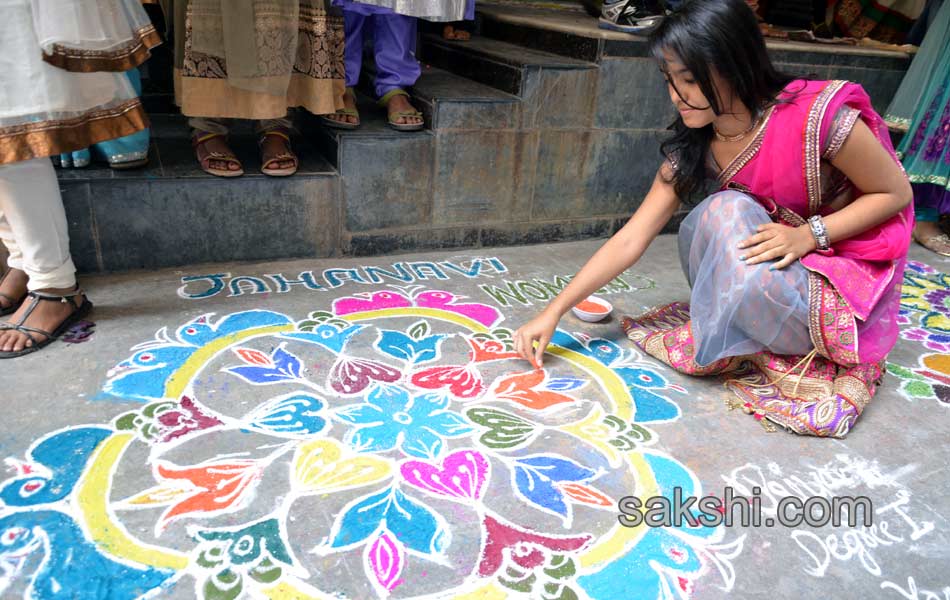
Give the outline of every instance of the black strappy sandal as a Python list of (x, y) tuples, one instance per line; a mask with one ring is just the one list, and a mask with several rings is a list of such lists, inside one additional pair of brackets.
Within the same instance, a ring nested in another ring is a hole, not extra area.
[[(5, 316), (13, 313), (18, 309), (27, 296), (25, 295), (18, 299), (16, 299), (6, 294), (0, 293), (0, 297), (10, 302), (10, 306), (4, 308), (0, 307), (0, 316)], [(7, 270), (0, 278), (0, 285), (4, 281), (11, 271), (12, 270)]]
[[(75, 297), (85, 294), (77, 287), (74, 292), (62, 295), (33, 291), (29, 291), (24, 301), (31, 302), (24, 315), (20, 318), (18, 323), (0, 323), (0, 331), (13, 330), (22, 333), (28, 337), (32, 344), (19, 351), (0, 351), (0, 359), (14, 358), (37, 351), (48, 345), (60, 337), (74, 324), (89, 313), (93, 305), (85, 296), (81, 304), (77, 303)], [(49, 332), (23, 325), (41, 301), (49, 301), (67, 303), (72, 304), (73, 310), (53, 332)], [(45, 336), (44, 340), (38, 342), (34, 334)]]

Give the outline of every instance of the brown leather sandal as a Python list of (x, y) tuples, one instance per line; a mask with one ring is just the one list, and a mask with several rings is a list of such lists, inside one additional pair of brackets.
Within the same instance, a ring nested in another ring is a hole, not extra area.
[[(230, 151), (224, 152), (209, 151), (206, 146), (206, 142), (216, 138), (225, 138), (225, 134), (201, 132), (196, 131), (192, 138), (192, 144), (196, 152), (197, 159), (203, 171), (216, 176), (228, 178), (242, 176), (244, 173), (243, 167), (234, 153)], [(224, 161), (230, 164), (234, 164), (238, 166), (237, 170), (215, 168), (211, 166), (212, 161)]]
[[(27, 298), (31, 303), (17, 323), (0, 323), (0, 331), (9, 330), (14, 330), (25, 335), (33, 343), (18, 351), (0, 351), (0, 359), (14, 358), (38, 351), (51, 343), (60, 337), (78, 321), (88, 314), (92, 307), (92, 303), (85, 297), (83, 291), (77, 286), (76, 290), (68, 294), (52, 294), (35, 291), (28, 292)], [(54, 331), (51, 332), (23, 325), (41, 301), (47, 301), (67, 303), (72, 305), (72, 313), (67, 316)], [(77, 303), (75, 299), (78, 295), (84, 297), (82, 303)], [(43, 340), (37, 340), (34, 334), (45, 336)]]
[[(261, 172), (266, 175), (270, 176), (279, 177), (290, 176), (297, 172), (299, 165), (298, 157), (294, 154), (291, 148), (291, 141), (288, 130), (282, 128), (262, 132), (258, 142), (262, 152), (261, 159), (262, 163)], [(275, 155), (267, 156), (263, 155), (263, 146), (266, 140), (270, 136), (276, 136), (282, 138), (285, 143), (285, 151)], [(292, 161), (292, 167), (279, 168), (279, 163), (288, 161)]]

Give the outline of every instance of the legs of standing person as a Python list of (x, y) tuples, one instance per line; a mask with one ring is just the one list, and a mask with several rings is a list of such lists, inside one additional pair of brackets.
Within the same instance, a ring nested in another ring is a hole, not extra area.
[(443, 38), (448, 40), (461, 41), (469, 41), (471, 38), (471, 25), (475, 18), (475, 0), (466, 0), (465, 12), (463, 21), (450, 22), (445, 24), (443, 28)]
[[(146, 128), (129, 135), (107, 141), (94, 144), (90, 149), (92, 153), (92, 158), (107, 162), (111, 168), (120, 170), (141, 167), (147, 165), (150, 140), (150, 129)], [(126, 72), (126, 76), (139, 97), (142, 93), (141, 74), (138, 68), (134, 68)]]
[(421, 126), (423, 122), (422, 117), (409, 101), (408, 95), (403, 91), (416, 83), (421, 73), (421, 67), (415, 56), (416, 35), (418, 19), (396, 14), (377, 14), (372, 17), (373, 21), (374, 50), (377, 73), (375, 84), (376, 95), (387, 108), (391, 124), (405, 126)]
[[(75, 268), (70, 257), (66, 218), (54, 169), (49, 159), (41, 158), (0, 166), (0, 237), (10, 253), (8, 264), (22, 285), (24, 277), (26, 288), (31, 292), (61, 295), (68, 295), (76, 290)], [(9, 319), (8, 323), (20, 323), (35, 330), (54, 332), (77, 308), (70, 302), (37, 301), (33, 297), (28, 297)], [(22, 332), (10, 329), (0, 329), (0, 352), (19, 351), (35, 343), (42, 343), (47, 337), (33, 332), (34, 340)], [(73, 298), (78, 304), (84, 300), (81, 295)]]
[(354, 91), (361, 74), (364, 32), (367, 22), (372, 20), (371, 16), (343, 7), (345, 40), (344, 47), (345, 88), (343, 100), (344, 107), (333, 114), (322, 115), (323, 123), (331, 127), (350, 129), (356, 128), (360, 122)]
[(264, 174), (274, 176), (288, 176), (296, 172), (298, 165), (298, 159), (291, 147), (290, 133), (292, 128), (292, 122), (289, 116), (277, 119), (265, 119), (257, 121), (255, 127), (259, 142), (261, 157), (261, 169)]
[(191, 117), (188, 122), (192, 130), (192, 143), (195, 149), (197, 159), (202, 169), (209, 174), (225, 177), (239, 176), (243, 174), (243, 166), (231, 149), (227, 142), (228, 126), (226, 120), (201, 117)]
[(7, 252), (7, 268), (0, 280), (0, 315), (5, 315), (15, 311), (26, 295), (28, 278), (23, 268), (23, 259), (22, 254), (7, 220), (0, 207), (0, 240)]

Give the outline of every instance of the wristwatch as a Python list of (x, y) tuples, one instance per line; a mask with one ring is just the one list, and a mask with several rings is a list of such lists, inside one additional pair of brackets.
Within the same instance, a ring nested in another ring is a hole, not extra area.
[(820, 215), (813, 215), (808, 220), (812, 235), (815, 238), (818, 250), (828, 250), (830, 247), (830, 241), (826, 227)]

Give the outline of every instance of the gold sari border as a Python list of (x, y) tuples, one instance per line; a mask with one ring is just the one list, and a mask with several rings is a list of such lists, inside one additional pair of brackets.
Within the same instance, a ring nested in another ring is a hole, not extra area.
[(808, 275), (808, 286), (809, 322), (808, 329), (810, 337), (814, 347), (821, 356), (833, 360), (826, 344), (822, 330), (822, 317), (823, 293), (821, 276), (809, 270)]
[(289, 108), (302, 107), (315, 115), (335, 113), (342, 105), (345, 81), (337, 79), (317, 79), (295, 72), (291, 77), (286, 96), (278, 96), (240, 89), (229, 85), (227, 80), (184, 76), (180, 69), (175, 69), (175, 99), (184, 115), (210, 118), (273, 119), (285, 117)]
[(808, 198), (808, 215), (816, 214), (821, 204), (821, 187), (820, 183), (821, 155), (820, 141), (822, 121), (829, 105), (834, 96), (848, 83), (843, 80), (832, 80), (818, 93), (806, 117), (804, 141), (804, 153), (803, 160), (805, 167), (805, 175)]
[(133, 39), (116, 49), (104, 51), (96, 50), (85, 50), (67, 47), (60, 44), (54, 44), (52, 54), (43, 53), (43, 60), (56, 67), (73, 72), (124, 72), (136, 67), (145, 62), (150, 56), (151, 49), (161, 44), (162, 40), (153, 24), (148, 24), (135, 32)]
[(148, 119), (139, 99), (133, 98), (113, 107), (88, 112), (78, 117), (69, 119), (29, 123), (0, 129), (0, 165), (38, 158), (53, 156), (65, 152), (71, 152), (85, 148), (97, 143), (130, 135), (149, 126)]

